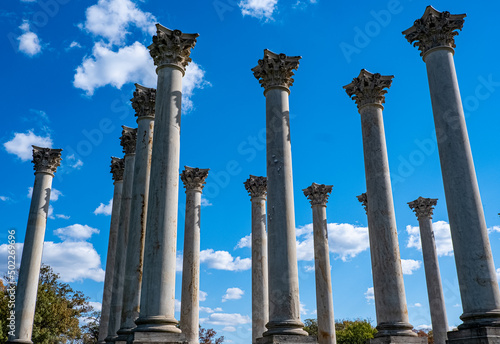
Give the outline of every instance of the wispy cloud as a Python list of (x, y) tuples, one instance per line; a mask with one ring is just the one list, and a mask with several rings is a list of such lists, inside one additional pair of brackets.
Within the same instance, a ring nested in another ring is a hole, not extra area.
[(5, 142), (3, 145), (7, 152), (15, 155), (23, 161), (27, 161), (32, 159), (32, 145), (43, 147), (52, 148), (53, 142), (49, 135), (44, 137), (34, 134), (33, 130), (29, 130), (25, 133), (14, 133), (14, 138), (9, 141)]
[(273, 20), (273, 14), (277, 7), (278, 0), (241, 0), (238, 5), (240, 8), (243, 16), (250, 16), (259, 19), (268, 21)]
[(18, 37), (19, 45), (19, 51), (20, 51), (29, 56), (32, 57), (40, 53), (42, 48), (38, 35), (30, 30), (30, 24), (26, 19), (19, 28), (23, 31), (23, 34)]

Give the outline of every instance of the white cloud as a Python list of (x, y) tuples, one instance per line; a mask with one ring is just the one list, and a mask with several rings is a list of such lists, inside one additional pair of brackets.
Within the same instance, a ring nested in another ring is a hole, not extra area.
[(69, 226), (57, 229), (53, 233), (63, 240), (82, 241), (89, 239), (93, 234), (98, 234), (99, 230), (86, 225), (74, 224)]
[(86, 19), (83, 28), (95, 36), (103, 37), (112, 44), (119, 44), (123, 43), (128, 33), (128, 29), (132, 26), (139, 28), (142, 32), (154, 35), (156, 31), (155, 25), (156, 19), (151, 13), (142, 11), (138, 9), (135, 3), (129, 0), (99, 0), (97, 4), (86, 9)]
[(27, 133), (15, 133), (13, 139), (3, 144), (7, 152), (11, 154), (15, 154), (17, 156), (23, 161), (27, 161), (32, 159), (32, 145), (43, 147), (52, 148), (53, 142), (49, 135), (45, 137), (39, 136), (33, 133), (33, 130), (28, 130)]
[[(355, 257), (360, 253), (368, 249), (369, 248), (368, 227), (359, 227), (345, 223), (340, 224), (334, 223), (327, 223), (329, 250), (339, 258), (345, 261)], [(314, 224), (309, 224), (296, 229), (296, 234), (298, 237), (302, 237), (302, 240), (297, 240), (297, 256), (298, 260), (304, 260), (308, 261), (314, 259), (313, 225)]]
[[(51, 188), (50, 201), (57, 201), (61, 195), (62, 196), (63, 196), (62, 192), (54, 188)], [(31, 198), (33, 190), (33, 189), (31, 186), (29, 192), (29, 197)]]
[(203, 194), (201, 197), (201, 206), (204, 207), (211, 206), (213, 205)]
[(54, 215), (53, 214), (54, 210), (52, 205), (49, 205), (47, 217), (50, 219), (55, 219)]
[(213, 313), (207, 318), (200, 319), (200, 322), (211, 325), (228, 326), (234, 326), (247, 324), (252, 322), (249, 316), (244, 316), (240, 314), (236, 313)]
[(238, 5), (240, 8), (243, 16), (248, 15), (260, 19), (266, 19), (266, 21), (272, 20), (273, 13), (276, 9), (276, 7), (278, 0), (241, 0)]
[(235, 332), (236, 330), (236, 328), (232, 326), (227, 326), (225, 327), (221, 330), (228, 332)]
[(494, 226), (489, 228), (488, 227), (488, 232), (491, 233), (496, 232), (500, 232), (500, 226)]
[(96, 215), (100, 214), (107, 215), (107, 216), (111, 215), (112, 211), (113, 199), (111, 199), (106, 205), (102, 203), (94, 210), (94, 214)]
[(422, 263), (423, 262), (411, 259), (401, 259), (401, 262), (403, 274), (410, 275), (412, 275), (414, 271), (418, 270), (421, 267)]
[(304, 268), (306, 272), (311, 272), (315, 271), (315, 266), (313, 265), (308, 265), (304, 267)]
[[(68, 156), (67, 155), (66, 159), (69, 164), (69, 165), (71, 168), (80, 169), (81, 166), (83, 166), (83, 164), (82, 160), (76, 158), (74, 154), (72, 154)], [(69, 162), (72, 161), (71, 163)]]
[(78, 42), (74, 41), (72, 41), (69, 46), (68, 49), (77, 48), (82, 48), (82, 47)]
[[(445, 221), (438, 221), (433, 224), (433, 228), (437, 252), (438, 256), (449, 256), (453, 255), (453, 247), (451, 238), (450, 225)], [(409, 248), (416, 248), (421, 251), (421, 247), (420, 232), (419, 227), (407, 225), (406, 230), (409, 235), (407, 246)]]
[(205, 80), (205, 71), (201, 69), (199, 65), (193, 62), (191, 62), (186, 68), (186, 72), (184, 77), (182, 85), (182, 109), (184, 112), (188, 112), (194, 109), (194, 105), (191, 99), (194, 93), (194, 89), (202, 89), (206, 86), (210, 86), (212, 84)]
[(213, 309), (209, 307), (199, 307), (200, 312), (202, 312), (209, 313), (209, 314), (217, 312), (221, 312), (223, 311), (222, 308), (218, 307), (214, 309)]
[(234, 258), (229, 252), (225, 251), (215, 251), (212, 249), (207, 249), (200, 252), (200, 263), (206, 263), (210, 269), (211, 268), (220, 270), (235, 271), (247, 270), (251, 268), (251, 258), (244, 258), (242, 259), (239, 257)]
[(30, 26), (28, 21), (24, 20), (22, 25), (19, 28), (23, 31), (22, 35), (18, 37), (19, 43), (19, 51), (20, 51), (29, 56), (34, 56), (41, 52), (41, 46), (39, 38), (35, 33), (30, 31)]
[(244, 292), (242, 289), (235, 287), (233, 288), (229, 288), (226, 290), (226, 294), (222, 297), (222, 302), (224, 302), (228, 300), (236, 300), (241, 299), (244, 294)]
[(89, 301), (89, 305), (92, 306), (95, 311), (101, 311), (102, 309), (102, 304), (99, 302), (95, 302), (91, 301), (90, 303)]
[(414, 306), (415, 307), (421, 307), (423, 306), (419, 303), (415, 303)]
[(181, 302), (179, 300), (175, 299), (174, 302), (174, 309), (176, 312), (180, 312), (181, 308)]
[(208, 294), (209, 293), (199, 290), (199, 300), (200, 302), (205, 301)]
[(365, 293), (366, 294), (364, 294), (367, 301), (369, 303), (375, 299), (374, 296), (374, 289), (373, 287), (369, 287)]
[(300, 314), (305, 315), (306, 315), (310, 312), (309, 311), (306, 307), (301, 301), (299, 305), (300, 309)]
[(432, 325), (430, 324), (422, 324), (415, 327), (416, 330), (421, 330), (428, 331), (432, 330)]
[(70, 216), (69, 216), (62, 214), (56, 214), (55, 217), (57, 218), (64, 219), (68, 220), (66, 219), (70, 219)]
[(4, 196), (0, 196), (0, 200), (2, 201), (6, 201), (10, 200), (10, 197)]
[(252, 238), (251, 234), (250, 234), (246, 236), (242, 238), (241, 238), (237, 244), (234, 249), (243, 248), (251, 248), (252, 242)]
[(498, 268), (497, 270), (496, 268), (496, 273), (498, 282), (500, 283), (500, 268)]
[(182, 272), (183, 270), (183, 257), (182, 252), (181, 252), (177, 254), (176, 259), (176, 272)]

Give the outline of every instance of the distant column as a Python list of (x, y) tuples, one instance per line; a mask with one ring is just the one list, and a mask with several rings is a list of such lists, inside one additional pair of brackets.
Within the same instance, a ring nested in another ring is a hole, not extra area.
[(107, 342), (114, 342), (118, 337), (117, 332), (120, 327), (123, 303), (123, 293), (125, 269), (127, 247), (131, 204), (133, 180), (134, 175), (135, 153), (137, 133), (137, 129), (123, 126), (122, 135), (120, 138), (120, 142), (123, 148), (124, 156), (124, 164), (123, 187), (119, 216), (118, 234), (115, 259), (115, 265), (113, 277), (113, 290), (111, 300), (111, 306), (110, 319), (108, 327), (108, 335), (105, 340)]
[(413, 26), (403, 32), (407, 40), (419, 49), (426, 65), (444, 187), (463, 310), (461, 317), (463, 324), (458, 326), (459, 331), (450, 332), (449, 337), (450, 343), (467, 338), (479, 328), (487, 332), (477, 336), (486, 343), (493, 343), (489, 337), (495, 336), (495, 343), (500, 341), (500, 293), (480, 195), (469, 141), (453, 57), (455, 45), (454, 36), (458, 35), (457, 30), (462, 30), (465, 14), (451, 14), (447, 12), (440, 12), (428, 5), (422, 18), (416, 20)]
[(298, 68), (300, 56), (287, 56), (283, 54), (277, 54), (265, 49), (264, 56), (252, 70), (264, 90), (264, 94), (266, 98), (267, 172), (268, 194), (268, 241), (270, 249), (268, 251), (269, 281), (269, 323), (265, 326), (269, 329), (264, 333), (264, 337), (259, 343), (273, 343), (277, 341), (298, 340), (293, 338), (285, 339), (280, 336), (304, 336), (304, 342), (309, 339), (300, 318), (298, 271), (296, 248), (294, 205), (289, 114), (289, 88), (293, 83), (294, 70)]
[(412, 331), (413, 327), (409, 322), (399, 248), (388, 161), (382, 112), (387, 90), (391, 85), (393, 76), (383, 76), (379, 74), (373, 74), (363, 69), (358, 76), (349, 84), (343, 87), (347, 93), (356, 103), (361, 116), (366, 180), (367, 190), (367, 209), (371, 250), (373, 283), (377, 318), (377, 337), (371, 343), (420, 343), (422, 338), (416, 339), (416, 334)]
[(195, 344), (199, 343), (199, 287), (200, 265), (200, 232), (201, 210), (201, 200), (202, 190), (205, 184), (209, 169), (202, 169), (185, 166), (185, 170), (181, 174), (181, 179), (186, 190), (186, 203), (185, 224), (182, 279), (181, 310), (180, 326), (189, 344)]
[(144, 339), (156, 343), (164, 343), (167, 339), (173, 342), (181, 341), (180, 331), (176, 326), (178, 322), (175, 318), (175, 286), (179, 174), (181, 106), (182, 92), (182, 81), (187, 65), (191, 61), (190, 52), (195, 45), (198, 34), (185, 34), (178, 30), (171, 31), (157, 23), (157, 35), (153, 37), (153, 44), (148, 47), (157, 69), (158, 78), (155, 111), (155, 127), (151, 166), (150, 187), (144, 257), (144, 264), (141, 295), (141, 309), (134, 335), (134, 343), (142, 343)]
[(446, 344), (448, 328), (448, 323), (441, 279), (437, 253), (432, 225), (433, 208), (437, 203), (437, 199), (424, 198), (420, 197), (414, 201), (408, 203), (410, 208), (414, 211), (418, 219), (426, 279), (432, 324), (433, 337), (435, 344)]
[(15, 337), (10, 336), (7, 343), (31, 343), (32, 332), (35, 310), (44, 239), (50, 200), (52, 181), (57, 168), (60, 164), (61, 158), (61, 149), (53, 149), (33, 146), (33, 160), (35, 173), (35, 177), (28, 220), (21, 263), (16, 292), (15, 308), (16, 324)]
[(146, 228), (147, 209), (150, 177), (151, 156), (153, 143), (153, 135), (155, 108), (155, 100), (156, 90), (152, 88), (147, 88), (135, 83), (136, 90), (132, 99), (132, 106), (136, 112), (138, 126), (137, 133), (136, 148), (130, 217), (125, 269), (125, 279), (123, 295), (123, 304), (120, 329), (118, 333), (120, 341), (127, 341), (128, 337), (136, 326), (134, 321), (139, 317), (141, 287), (142, 281), (144, 244)]
[(111, 306), (111, 300), (113, 289), (113, 281), (115, 262), (116, 248), (118, 236), (118, 231), (119, 215), (122, 195), (124, 166), (124, 159), (113, 157), (111, 159), (111, 171), (114, 182), (113, 204), (112, 206), (110, 230), (107, 255), (106, 264), (106, 268), (100, 322), (98, 342), (100, 344), (104, 344), (108, 333), (108, 329)]
[(332, 185), (314, 184), (303, 190), (304, 194), (310, 201), (313, 212), (313, 231), (314, 245), (315, 267), (316, 289), (317, 314), (318, 332), (318, 344), (336, 344), (335, 323), (334, 317), (333, 300), (331, 277), (331, 269), (329, 255), (328, 234), (326, 212), (326, 204), (333, 187)]
[(263, 334), (266, 330), (265, 326), (269, 319), (268, 269), (267, 256), (266, 211), (267, 177), (250, 176), (244, 184), (246, 189), (251, 197), (252, 209), (252, 230), (251, 234), (252, 240), (252, 334), (252, 343), (256, 344), (256, 339), (263, 336)]

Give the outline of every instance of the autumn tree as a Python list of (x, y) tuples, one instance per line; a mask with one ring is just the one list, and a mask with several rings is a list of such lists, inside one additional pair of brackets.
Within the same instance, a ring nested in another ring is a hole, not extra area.
[(217, 338), (216, 337), (217, 334), (215, 330), (211, 329), (206, 329), (202, 327), (200, 327), (199, 332), (199, 340), (200, 344), (219, 344), (223, 343), (224, 339), (224, 336)]

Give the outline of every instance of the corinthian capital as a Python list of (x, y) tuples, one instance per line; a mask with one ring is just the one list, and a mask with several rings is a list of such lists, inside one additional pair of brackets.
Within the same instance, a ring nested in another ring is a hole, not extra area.
[(304, 194), (309, 200), (312, 206), (318, 205), (325, 206), (328, 201), (329, 196), (332, 191), (333, 185), (318, 184), (314, 183), (306, 189), (303, 189)]
[(432, 219), (433, 211), (434, 207), (437, 203), (437, 199), (435, 199), (419, 197), (419, 198), (411, 202), (408, 202), (409, 207), (414, 211), (416, 215), (419, 220), (422, 219), (427, 218)]
[(111, 157), (111, 167), (110, 165), (113, 180), (116, 182), (124, 180), (123, 179), (124, 167), (125, 167), (123, 158)]
[(124, 151), (125, 155), (130, 154), (134, 154), (136, 149), (137, 129), (138, 128), (131, 128), (126, 126), (122, 126), (123, 130), (122, 131), (122, 135), (120, 138), (120, 143), (123, 148), (123, 153)]
[(156, 89), (152, 88), (148, 88), (143, 86), (136, 83), (136, 89), (131, 100), (132, 106), (136, 112), (136, 116), (139, 118), (149, 117), (154, 118), (155, 114), (155, 107)]
[(382, 105), (385, 101), (385, 95), (388, 91), (384, 88), (388, 88), (391, 86), (393, 77), (392, 75), (384, 76), (378, 73), (373, 74), (362, 68), (358, 77), (354, 78), (351, 83), (343, 87), (348, 95), (354, 100), (357, 105), (358, 109), (369, 104)]
[(244, 183), (245, 188), (248, 192), (251, 197), (252, 198), (256, 197), (260, 197), (265, 198), (267, 194), (267, 179), (266, 177), (262, 177), (251, 175), (250, 176)]
[(359, 202), (363, 204), (361, 205), (364, 207), (366, 214), (368, 210), (368, 203), (367, 194), (365, 193), (360, 194), (362, 195), (356, 196)]
[(157, 35), (153, 37), (153, 43), (148, 48), (156, 66), (159, 68), (169, 65), (176, 66), (184, 72), (189, 62), (191, 62), (190, 53), (191, 49), (196, 45), (196, 39), (200, 34), (189, 34), (183, 33), (179, 30), (171, 30), (159, 24), (156, 24), (157, 31)]
[(189, 190), (201, 191), (206, 183), (205, 180), (208, 177), (209, 169), (192, 168), (192, 167), (185, 166), (185, 170), (180, 175), (186, 189), (186, 191)]
[(35, 173), (41, 172), (45, 173), (54, 174), (60, 164), (61, 160), (61, 153), (62, 149), (55, 149), (38, 147), (33, 145), (33, 158), (32, 162), (34, 166)]
[(254, 75), (265, 90), (275, 87), (283, 87), (287, 89), (293, 85), (294, 79), (291, 77), (295, 74), (293, 71), (298, 69), (299, 63), (301, 56), (288, 56), (284, 54), (277, 54), (265, 49), (264, 52), (264, 58), (259, 60), (257, 66), (252, 69)]
[(444, 12), (439, 12), (431, 6), (427, 6), (423, 16), (415, 21), (413, 26), (402, 32), (406, 39), (421, 51), (421, 56), (424, 56), (427, 51), (433, 48), (440, 47), (448, 47), (452, 49), (456, 47), (453, 37), (459, 34), (455, 30), (462, 30), (466, 14), (461, 14), (453, 15), (446, 11)]

